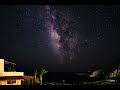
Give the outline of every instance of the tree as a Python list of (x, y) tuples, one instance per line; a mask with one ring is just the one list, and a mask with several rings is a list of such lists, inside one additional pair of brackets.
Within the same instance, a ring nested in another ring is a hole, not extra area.
[(38, 71), (37, 73), (37, 70), (34, 74), (34, 78), (36, 81), (37, 77)]
[(101, 77), (103, 73), (102, 70), (98, 69), (100, 70), (97, 70), (93, 71), (90, 75), (90, 77), (97, 77), (97, 78)]
[(110, 78), (120, 78), (120, 64), (117, 69), (116, 69), (111, 73), (109, 75)]
[(45, 73), (49, 72), (43, 68), (42, 68), (39, 75), (40, 77), (40, 84), (41, 86), (43, 82), (42, 81), (42, 77)]
[(34, 74), (34, 81), (33, 81), (35, 85), (38, 84), (39, 84), (39, 78), (37, 78), (38, 73), (37, 70)]

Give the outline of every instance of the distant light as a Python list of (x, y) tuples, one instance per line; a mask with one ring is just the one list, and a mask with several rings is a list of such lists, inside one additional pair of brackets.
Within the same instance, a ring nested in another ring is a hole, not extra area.
[(117, 81), (112, 79), (108, 79), (104, 81), (111, 82), (115, 82)]

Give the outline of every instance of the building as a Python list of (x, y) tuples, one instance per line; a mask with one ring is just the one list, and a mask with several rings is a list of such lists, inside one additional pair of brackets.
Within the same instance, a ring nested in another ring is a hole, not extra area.
[(21, 80), (27, 79), (31, 79), (32, 77), (33, 76), (28, 76), (24, 75), (24, 72), (16, 72), (15, 69), (16, 64), (12, 62), (4, 60), (5, 59), (0, 59), (0, 85), (21, 85)]

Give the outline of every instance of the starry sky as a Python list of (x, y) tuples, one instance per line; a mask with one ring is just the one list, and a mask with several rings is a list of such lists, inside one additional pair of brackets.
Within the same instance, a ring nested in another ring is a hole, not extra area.
[(115, 67), (120, 64), (120, 27), (120, 5), (1, 5), (0, 8), (0, 57), (11, 61), (16, 62), (18, 68), (22, 71), (34, 71), (42, 67), (47, 69), (51, 72), (85, 72), (90, 70), (99, 69), (103, 69), (108, 70)]

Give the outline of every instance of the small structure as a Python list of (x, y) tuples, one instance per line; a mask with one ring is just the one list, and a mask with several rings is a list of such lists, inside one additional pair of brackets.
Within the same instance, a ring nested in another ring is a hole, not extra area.
[(28, 79), (32, 79), (32, 76), (28, 76), (24, 75), (24, 72), (16, 72), (15, 69), (16, 64), (12, 62), (7, 61), (3, 59), (0, 59), (0, 85), (21, 85), (21, 80)]

